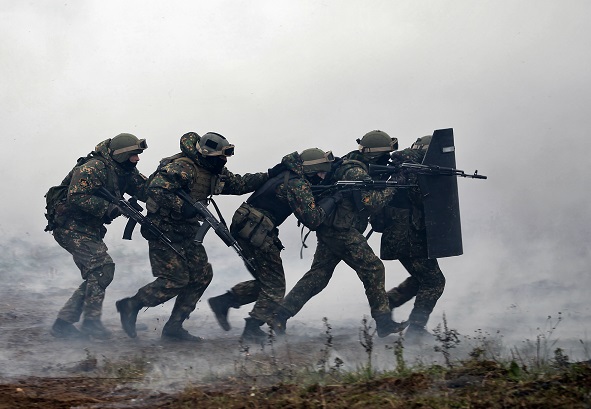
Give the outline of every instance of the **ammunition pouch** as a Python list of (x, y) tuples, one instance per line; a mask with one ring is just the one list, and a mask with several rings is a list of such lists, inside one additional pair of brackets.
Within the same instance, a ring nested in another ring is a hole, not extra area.
[(232, 219), (232, 223), (231, 227), (232, 233), (238, 237), (247, 241), (254, 247), (265, 247), (274, 243), (271, 234), (275, 227), (271, 219), (255, 208), (244, 202), (236, 211)]

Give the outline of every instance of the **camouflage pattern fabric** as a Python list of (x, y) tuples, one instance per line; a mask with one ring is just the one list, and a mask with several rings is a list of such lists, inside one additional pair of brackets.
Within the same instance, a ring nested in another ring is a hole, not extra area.
[[(318, 243), (311, 268), (298, 282), (280, 304), (294, 316), (299, 312), (306, 302), (325, 288), (331, 278), (338, 263), (342, 260), (355, 271), (363, 284), (373, 317), (390, 311), (384, 285), (385, 269), (383, 263), (376, 255), (369, 245), (363, 233), (368, 223), (368, 216), (373, 212), (379, 211), (391, 198), (395, 189), (361, 191), (358, 196), (347, 196), (338, 204), (333, 216), (319, 227), (316, 232)], [(370, 178), (364, 166), (347, 160), (357, 161), (367, 164), (365, 157), (354, 151), (344, 157), (344, 161), (332, 173), (332, 178), (328, 183), (333, 183), (339, 180), (362, 180)], [(364, 210), (359, 212), (360, 204)]]
[[(195, 147), (199, 137), (194, 133), (187, 133), (181, 139), (180, 143), (183, 156), (193, 161), (193, 165), (184, 160), (174, 161), (166, 165), (155, 174), (148, 186), (148, 216), (175, 244), (176, 248), (186, 256), (187, 260), (184, 260), (167, 247), (156, 240), (149, 239), (149, 251), (152, 273), (156, 280), (140, 289), (135, 297), (147, 306), (156, 306), (176, 296), (175, 304), (169, 321), (183, 322), (195, 308), (196, 304), (212, 279), (212, 267), (203, 246), (192, 241), (200, 226), (197, 216), (187, 219), (182, 212), (183, 200), (174, 193), (181, 188), (190, 192), (192, 197), (197, 200), (205, 200), (209, 194), (239, 195), (254, 191), (269, 179), (266, 172), (252, 174), (238, 175), (231, 173), (224, 166), (219, 175), (209, 171), (203, 157), (197, 151)], [(223, 179), (223, 187), (218, 193), (214, 184)], [(210, 178), (206, 183), (197, 176)], [(205, 185), (210, 190), (197, 190)], [(204, 195), (197, 198), (195, 192)]]
[[(427, 258), (427, 248), (426, 233), (420, 188), (416, 187), (409, 189), (400, 189), (389, 204), (377, 215), (372, 217), (382, 217), (384, 226), (380, 247), (380, 257), (384, 260), (395, 260), (403, 257), (422, 258)], [(394, 166), (407, 162), (421, 163), (424, 156), (425, 150), (406, 149), (392, 153), (391, 158)], [(406, 178), (408, 184), (418, 184), (416, 173), (401, 170)]]
[(109, 205), (108, 201), (95, 195), (96, 190), (101, 187), (105, 187), (117, 197), (121, 197), (123, 193), (134, 195), (141, 201), (146, 201), (146, 177), (135, 168), (130, 170), (126, 169), (113, 160), (108, 153), (109, 139), (98, 144), (93, 152), (94, 156), (83, 164), (74, 168), (66, 178), (70, 180), (69, 184), (66, 204), (60, 216), (64, 221), (60, 227), (77, 231), (81, 233), (103, 237), (107, 231), (103, 224), (112, 222), (104, 217)]
[[(283, 247), (279, 239), (277, 227), (284, 220), (276, 220), (274, 213), (265, 209), (280, 208), (285, 208), (284, 214), (293, 213), (300, 222), (310, 229), (315, 229), (321, 224), (325, 217), (324, 210), (317, 206), (308, 181), (304, 176), (302, 162), (298, 153), (294, 152), (283, 157), (281, 162), (295, 177), (290, 178), (278, 184), (273, 192), (265, 196), (263, 206), (255, 207), (272, 220), (275, 227), (270, 233), (262, 246), (256, 247), (248, 240), (241, 238), (233, 233), (248, 258), (255, 260), (256, 270), (251, 272), (255, 279), (238, 284), (231, 289), (239, 305), (244, 305), (256, 301), (250, 316), (261, 321), (269, 322), (273, 316), (273, 313), (285, 295), (285, 277), (280, 252)], [(278, 178), (284, 178), (282, 173)], [(232, 230), (237, 228), (233, 225)]]
[(172, 317), (179, 321), (184, 321), (195, 308), (196, 304), (211, 281), (213, 276), (212, 267), (208, 261), (208, 257), (203, 246), (190, 239), (174, 245), (186, 257), (185, 261), (167, 246), (158, 241), (149, 241), (149, 257), (153, 275), (157, 279), (139, 289), (135, 297), (145, 306), (152, 307), (163, 303), (176, 296)]
[(343, 261), (356, 272), (363, 284), (370, 308), (372, 317), (390, 311), (384, 285), (385, 271), (383, 263), (376, 255), (367, 242), (363, 234), (354, 229), (345, 231), (329, 228), (323, 226), (316, 231), (318, 242), (311, 268), (296, 284), (280, 304), (294, 316), (300, 311), (307, 301), (322, 291), (328, 284), (338, 263)]
[(113, 281), (115, 267), (112, 258), (107, 254), (108, 249), (102, 239), (106, 233), (105, 223), (112, 222), (105, 216), (109, 203), (105, 200), (93, 195), (96, 189), (103, 186), (119, 197), (124, 193), (134, 195), (145, 201), (145, 177), (135, 168), (128, 170), (117, 164), (108, 154), (108, 139), (98, 144), (93, 153), (94, 157), (71, 171), (66, 178), (69, 182), (67, 200), (60, 216), (61, 222), (52, 233), (57, 243), (72, 255), (84, 281), (73, 294), (58, 314), (58, 318), (71, 323), (77, 322), (83, 313), (85, 319), (100, 319), (106, 287)]
[[(416, 297), (409, 319), (409, 323), (418, 326), (423, 327), (427, 324), (429, 317), (442, 294), (445, 286), (445, 279), (436, 259), (427, 259), (427, 242), (425, 225), (420, 188), (411, 188), (406, 192), (402, 191), (386, 206), (381, 214), (384, 219), (382, 223), (386, 226), (383, 230), (380, 246), (380, 256), (382, 260), (399, 260), (410, 276), (397, 286), (388, 291), (389, 304), (391, 308), (396, 308)], [(404, 162), (421, 163), (426, 151), (408, 148), (401, 151), (392, 153), (391, 158), (393, 165), (399, 165)], [(403, 171), (409, 183), (417, 183), (416, 174), (409, 172)]]
[[(254, 191), (269, 179), (266, 172), (241, 175), (234, 174), (224, 167), (219, 174), (214, 174), (207, 169), (207, 164), (204, 159), (197, 151), (195, 147), (199, 137), (194, 133), (188, 133), (181, 138), (181, 148), (183, 156), (191, 160), (193, 164), (180, 160), (173, 161), (165, 166), (154, 176), (149, 185), (148, 217), (172, 240), (180, 241), (194, 237), (200, 227), (199, 220), (195, 218), (188, 219), (182, 216), (181, 211), (184, 202), (175, 192), (180, 189), (184, 189), (194, 195), (197, 190), (197, 184), (208, 184), (206, 188), (193, 198), (199, 201), (206, 200), (208, 196), (215, 194), (230, 195), (240, 195)], [(209, 186), (209, 182), (215, 185), (223, 186), (220, 192), (216, 192), (214, 187)], [(198, 180), (204, 176), (209, 177), (209, 181)], [(149, 207), (152, 202), (155, 207)]]
[(391, 309), (398, 307), (415, 297), (415, 302), (409, 317), (409, 323), (418, 326), (423, 327), (427, 324), (429, 317), (442, 294), (445, 286), (445, 277), (440, 269), (436, 259), (416, 258), (401, 258), (400, 262), (411, 276), (395, 287), (388, 291), (389, 304)]
[(60, 228), (56, 228), (53, 233), (55, 240), (72, 255), (76, 265), (80, 270), (83, 282), (75, 291), (58, 314), (58, 318), (70, 323), (78, 322), (83, 312), (85, 319), (101, 319), (102, 306), (105, 295), (105, 289), (112, 280), (115, 266), (112, 259), (107, 252), (107, 247), (101, 239), (71, 230)]

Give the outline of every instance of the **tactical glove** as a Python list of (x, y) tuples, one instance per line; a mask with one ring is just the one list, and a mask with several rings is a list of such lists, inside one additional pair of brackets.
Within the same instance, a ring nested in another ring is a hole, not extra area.
[(181, 208), (181, 212), (182, 216), (186, 219), (191, 219), (197, 216), (198, 215), (198, 211), (196, 207), (187, 202), (183, 202), (183, 204)]
[(318, 206), (324, 210), (326, 217), (330, 217), (335, 210), (337, 205), (343, 198), (342, 194), (339, 191), (332, 196), (326, 197), (322, 199), (318, 202)]
[(105, 218), (112, 220), (119, 216), (121, 216), (121, 210), (119, 210), (119, 206), (118, 206), (114, 204), (110, 204), (107, 208), (107, 210), (105, 213)]

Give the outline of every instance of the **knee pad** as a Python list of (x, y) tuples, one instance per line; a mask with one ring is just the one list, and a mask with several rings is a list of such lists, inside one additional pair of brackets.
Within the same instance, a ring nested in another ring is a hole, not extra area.
[(96, 277), (99, 285), (105, 290), (112, 281), (113, 281), (114, 277), (115, 268), (115, 264), (111, 263), (102, 266), (102, 268), (96, 269), (93, 273)]

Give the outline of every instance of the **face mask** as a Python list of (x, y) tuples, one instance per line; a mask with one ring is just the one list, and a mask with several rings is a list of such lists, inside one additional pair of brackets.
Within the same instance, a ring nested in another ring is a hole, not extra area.
[(226, 164), (226, 162), (225, 157), (215, 156), (208, 156), (204, 158), (204, 164), (206, 165), (207, 169), (216, 174), (217, 174), (221, 173)]
[(127, 160), (122, 163), (119, 164), (121, 167), (127, 171), (130, 171), (136, 168), (137, 164), (138, 163), (132, 163), (131, 161)]
[(321, 178), (316, 173), (312, 175), (306, 175), (307, 180), (313, 185), (317, 185), (321, 183), (324, 180)]

